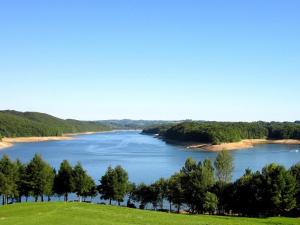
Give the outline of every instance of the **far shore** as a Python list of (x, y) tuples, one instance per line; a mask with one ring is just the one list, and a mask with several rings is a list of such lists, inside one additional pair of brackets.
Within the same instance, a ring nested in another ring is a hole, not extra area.
[(271, 140), (266, 139), (246, 139), (238, 142), (228, 143), (223, 143), (218, 145), (208, 144), (204, 144), (202, 143), (187, 145), (188, 150), (189, 149), (195, 149), (211, 151), (233, 150), (242, 149), (252, 148), (255, 146), (253, 145), (262, 144), (283, 144), (300, 145), (300, 140), (292, 139)]
[(0, 141), (0, 149), (11, 147), (12, 147), (14, 143), (21, 143), (40, 142), (51, 141), (55, 141), (72, 140), (76, 138), (74, 136), (86, 134), (91, 134), (103, 132), (108, 132), (106, 131), (99, 131), (97, 132), (88, 132), (70, 133), (66, 133), (61, 136), (54, 136), (36, 137), (20, 137), (8, 138), (6, 137), (2, 138), (2, 141)]
[(124, 131), (122, 130), (109, 130), (107, 131), (103, 131), (87, 132), (67, 133), (65, 133), (61, 136), (55, 136), (35, 137), (20, 137), (8, 138), (6, 137), (2, 138), (2, 141), (0, 141), (0, 150), (5, 148), (12, 147), (14, 143), (23, 143), (38, 142), (55, 141), (72, 140), (76, 138), (74, 136), (80, 135), (84, 135), (100, 133), (113, 132), (120, 131)]

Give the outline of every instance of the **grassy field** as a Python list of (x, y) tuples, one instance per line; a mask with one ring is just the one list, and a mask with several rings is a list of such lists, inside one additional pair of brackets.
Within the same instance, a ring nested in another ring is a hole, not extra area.
[(264, 225), (268, 224), (273, 225), (293, 225), (300, 224), (300, 219), (294, 218), (270, 218), (262, 219), (231, 217), (213, 216), (199, 215), (182, 215), (165, 213), (111, 206), (98, 205), (83, 203), (67, 203), (57, 202), (55, 203), (24, 203), (4, 206), (0, 206), (0, 224), (11, 225), (87, 225), (170, 225), (251, 225)]

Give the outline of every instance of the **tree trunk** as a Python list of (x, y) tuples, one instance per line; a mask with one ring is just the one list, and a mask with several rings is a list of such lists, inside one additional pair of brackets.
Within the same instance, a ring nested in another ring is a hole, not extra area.
[(64, 200), (66, 203), (68, 200), (68, 193), (65, 193)]
[(44, 202), (44, 199), (42, 194), (41, 197), (41, 202)]
[(113, 200), (109, 199), (109, 203), (111, 206), (112, 201)]
[(28, 202), (28, 196), (25, 196), (25, 201)]
[(177, 208), (177, 213), (181, 212), (180, 211), (180, 205), (178, 203)]
[(51, 200), (50, 196), (48, 196), (48, 202), (52, 201)]
[(172, 204), (170, 200), (169, 202), (169, 212), (173, 211), (172, 210)]
[(35, 196), (35, 202), (39, 201), (38, 200), (38, 196)]

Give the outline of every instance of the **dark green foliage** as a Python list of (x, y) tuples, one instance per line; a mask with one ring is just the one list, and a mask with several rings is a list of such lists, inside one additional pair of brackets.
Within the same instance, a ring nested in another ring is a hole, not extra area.
[(72, 191), (75, 192), (78, 197), (79, 202), (81, 202), (83, 197), (95, 195), (96, 194), (92, 192), (95, 192), (95, 185), (92, 179), (88, 176), (86, 172), (82, 167), (80, 163), (78, 162), (75, 166), (72, 173), (73, 179), (72, 177), (73, 189)]
[(292, 174), (282, 166), (274, 164), (271, 164), (264, 167), (261, 172), (252, 173), (250, 170), (246, 170), (246, 173), (239, 179), (235, 183), (235, 191), (233, 200), (235, 201), (235, 211), (244, 215), (266, 215), (270, 216), (286, 214), (296, 207), (296, 200), (295, 196), (296, 192), (296, 181)]
[(126, 171), (120, 166), (118, 166), (113, 169), (112, 167), (108, 167), (108, 168), (105, 174), (101, 177), (100, 182), (98, 189), (102, 199), (109, 200), (110, 205), (113, 199), (114, 200), (118, 202), (119, 205), (123, 200), (123, 199), (128, 190), (129, 183), (128, 180), (128, 175)]
[(184, 192), (182, 178), (182, 173), (174, 173), (176, 174), (172, 175), (168, 181), (167, 188), (167, 198), (170, 204), (170, 211), (172, 211), (172, 205), (173, 203), (176, 207), (178, 213), (180, 210), (181, 205), (183, 204), (185, 200), (184, 197)]
[(10, 137), (14, 137), (39, 136), (60, 136), (64, 133), (70, 133), (92, 131), (97, 131), (110, 130), (109, 127), (96, 122), (81, 121), (73, 120), (65, 120), (57, 118), (47, 114), (34, 112), (24, 112), (24, 113), (16, 111), (0, 111), (0, 136)]
[[(192, 159), (188, 158), (179, 173), (176, 173), (167, 180), (162, 178), (149, 185), (144, 184), (136, 185), (128, 182), (128, 174), (121, 166), (109, 167), (101, 179), (99, 189), (102, 199), (113, 201), (122, 202), (127, 193), (129, 198), (127, 203), (127, 207), (136, 207), (131, 201), (139, 203), (142, 210), (151, 204), (153, 209), (162, 208), (164, 200), (169, 200), (171, 212), (174, 205), (179, 213), (181, 205), (189, 208), (190, 213), (231, 214), (249, 216), (299, 215), (299, 187), (300, 167), (299, 163), (286, 170), (283, 166), (272, 164), (266, 166), (260, 171), (253, 173), (247, 169), (245, 174), (232, 184), (226, 177), (229, 173), (215, 182), (214, 177), (214, 168), (210, 160), (205, 160), (201, 162), (197, 162)], [(28, 164), (23, 164), (18, 160), (13, 162), (5, 155), (0, 161), (0, 192), (3, 204), (7, 204), (9, 200), (13, 201), (20, 201), (21, 197), (33, 196), (37, 200), (39, 196), (43, 202), (43, 196), (48, 196), (48, 201), (53, 194), (64, 195), (66, 202), (69, 193), (74, 192), (81, 198), (93, 197), (97, 195), (96, 185), (93, 180), (86, 172), (79, 163), (73, 167), (64, 159), (56, 176), (54, 170), (36, 154)], [(218, 165), (222, 160), (218, 160), (213, 164), (219, 169)], [(220, 159), (224, 156), (221, 152)]]
[(39, 196), (40, 196), (42, 201), (43, 201), (43, 196), (46, 195), (52, 195), (53, 186), (54, 178), (54, 172), (52, 168), (45, 162), (42, 159), (39, 155), (35, 155), (33, 158), (26, 167), (25, 169), (26, 177), (25, 175), (25, 180), (28, 186), (30, 186), (30, 193), (35, 197), (36, 201)]
[(18, 186), (17, 188), (18, 173), (16, 165), (7, 157), (9, 156), (4, 155), (2, 159), (0, 161), (0, 193), (3, 197), (3, 204), (7, 204), (8, 203), (8, 199), (9, 197), (13, 198), (17, 196), (18, 196)]
[(297, 163), (297, 164), (291, 167), (290, 170), (291, 174), (295, 177), (296, 181), (296, 195), (297, 207), (297, 211), (300, 211), (300, 163)]
[(55, 177), (54, 186), (55, 192), (59, 195), (64, 195), (64, 200), (67, 201), (68, 201), (68, 194), (73, 191), (74, 187), (73, 180), (73, 171), (72, 167), (67, 160), (64, 160), (61, 164), (58, 172), (56, 176)]
[(181, 183), (182, 181), (182, 186), (184, 190), (184, 195), (185, 203), (189, 206), (191, 213), (196, 213), (194, 212), (200, 213), (204, 211), (204, 196), (207, 191), (213, 186), (214, 182), (214, 168), (213, 168), (210, 160), (206, 160), (197, 163), (189, 157), (186, 161), (184, 166), (181, 170), (182, 176)]
[(288, 171), (282, 166), (274, 164), (266, 165), (262, 170), (262, 185), (263, 191), (262, 195), (263, 203), (263, 210), (265, 214), (270, 215), (280, 215), (292, 210), (296, 205), (296, 201), (295, 197), (296, 191), (296, 180), (289, 171)]
[(170, 124), (167, 126), (159, 126), (150, 128), (143, 131), (143, 133), (147, 133), (151, 134), (155, 133), (167, 139), (179, 141), (191, 142), (195, 141), (196, 142), (208, 143), (217, 144), (229, 142), (235, 142), (239, 141), (243, 139), (260, 139), (264, 138), (275, 139), (300, 139), (300, 124), (296, 123), (278, 123), (274, 122), (270, 123), (262, 122), (254, 122), (250, 123), (244, 122), (205, 122), (187, 121), (174, 125)]

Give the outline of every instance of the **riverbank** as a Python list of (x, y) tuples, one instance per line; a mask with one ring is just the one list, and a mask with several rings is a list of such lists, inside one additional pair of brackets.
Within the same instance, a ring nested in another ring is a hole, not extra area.
[(7, 138), (2, 138), (2, 140), (0, 143), (0, 149), (11, 147), (12, 147), (14, 143), (23, 143), (36, 142), (53, 141), (66, 140), (70, 140), (74, 139), (74, 137), (63, 135), (65, 136), (56, 136), (38, 137), (25, 137)]
[(255, 146), (253, 145), (262, 144), (283, 144), (300, 145), (300, 140), (290, 139), (273, 140), (263, 139), (246, 139), (238, 142), (228, 143), (224, 143), (217, 145), (199, 143), (197, 144), (187, 145), (188, 150), (189, 149), (201, 149), (209, 151), (213, 151), (232, 150), (243, 149), (252, 148)]
[(114, 132), (119, 130), (109, 130), (107, 131), (103, 131), (87, 132), (67, 133), (66, 133), (61, 136), (56, 136), (36, 137), (24, 137), (6, 138), (2, 138), (2, 141), (0, 141), (0, 150), (4, 148), (12, 147), (14, 143), (22, 143), (39, 142), (52, 141), (56, 141), (71, 140), (75, 139), (75, 136), (82, 135), (86, 135), (99, 133)]

